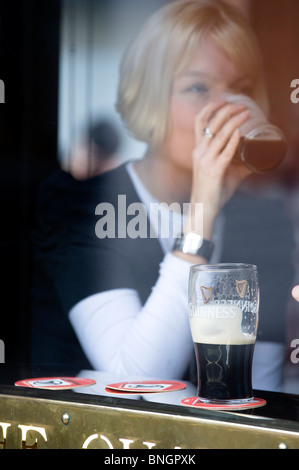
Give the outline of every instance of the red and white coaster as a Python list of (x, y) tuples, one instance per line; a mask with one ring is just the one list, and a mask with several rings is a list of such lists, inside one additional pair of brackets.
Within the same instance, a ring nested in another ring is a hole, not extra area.
[(96, 383), (96, 381), (92, 379), (81, 378), (77, 377), (43, 377), (39, 378), (31, 378), (15, 382), (15, 385), (23, 387), (43, 389), (54, 390), (63, 390), (92, 385)]
[(130, 394), (131, 393), (137, 394), (144, 393), (159, 393), (164, 392), (177, 391), (182, 390), (186, 388), (186, 384), (182, 382), (174, 381), (164, 381), (144, 380), (146, 381), (123, 382), (106, 385), (106, 391), (112, 393)]
[(260, 407), (264, 406), (266, 404), (266, 400), (258, 398), (254, 398), (251, 401), (242, 403), (234, 404), (217, 404), (205, 403), (196, 396), (181, 400), (181, 404), (186, 406), (204, 409), (221, 411), (228, 410), (226, 411), (242, 410)]

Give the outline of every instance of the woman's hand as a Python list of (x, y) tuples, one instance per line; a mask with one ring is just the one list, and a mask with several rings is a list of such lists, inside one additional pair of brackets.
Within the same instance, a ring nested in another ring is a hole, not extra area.
[[(248, 118), (249, 114), (244, 105), (238, 105), (221, 101), (223, 102), (211, 103), (204, 107), (202, 111), (197, 115), (195, 122), (195, 138), (196, 144), (193, 154), (193, 179), (191, 195), (191, 203), (203, 203), (204, 222), (204, 226), (199, 228), (205, 237), (209, 237), (211, 233), (215, 217), (219, 211), (235, 191), (244, 178), (248, 176), (250, 172), (244, 165), (232, 162), (240, 141), (241, 135), (238, 127)], [(204, 130), (208, 127), (211, 132), (212, 136), (205, 135)], [(190, 226), (191, 220), (187, 221), (187, 225)], [(193, 218), (191, 214), (189, 218)]]
[(295, 300), (299, 302), (299, 285), (297, 285), (293, 287), (292, 291), (292, 295)]
[[(225, 102), (218, 104), (212, 103), (206, 106), (196, 118), (195, 127), (196, 146), (193, 153), (193, 192), (192, 196), (198, 202), (202, 202), (208, 205), (209, 209), (217, 213), (222, 206), (231, 196), (243, 179), (251, 173), (243, 164), (231, 164), (233, 158), (235, 154), (241, 138), (239, 127), (248, 117), (249, 113), (244, 105), (237, 105)], [(204, 136), (204, 130), (207, 126), (212, 133), (213, 137)]]

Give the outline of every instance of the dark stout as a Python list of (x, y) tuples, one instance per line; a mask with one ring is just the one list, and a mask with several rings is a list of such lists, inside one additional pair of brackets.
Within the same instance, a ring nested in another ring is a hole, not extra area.
[(229, 400), (248, 399), (253, 397), (251, 381), (251, 371), (252, 359), (254, 348), (254, 343), (230, 345), (194, 343), (198, 372), (198, 395), (200, 399), (215, 400)]
[(284, 139), (249, 139), (245, 137), (242, 137), (238, 149), (234, 158), (234, 161), (242, 162), (244, 164), (251, 170), (258, 173), (268, 171), (274, 169), (281, 163), (285, 156), (286, 152), (286, 143)]

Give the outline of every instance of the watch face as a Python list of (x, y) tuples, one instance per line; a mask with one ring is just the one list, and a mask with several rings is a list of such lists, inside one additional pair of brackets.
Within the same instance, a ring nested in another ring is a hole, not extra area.
[(197, 252), (201, 247), (203, 243), (203, 238), (199, 235), (195, 233), (189, 232), (191, 233), (187, 233), (185, 237), (184, 248), (186, 247), (188, 253), (191, 253), (196, 254)]
[(189, 232), (181, 235), (181, 238), (177, 238), (175, 244), (174, 249), (182, 252), (186, 254), (190, 254), (204, 257), (208, 262), (209, 261), (213, 251), (214, 245), (211, 241), (204, 240), (202, 236), (193, 232)]
[(203, 242), (203, 238), (199, 235), (195, 233), (189, 232), (189, 233), (182, 235), (181, 244), (181, 251), (184, 253), (189, 254), (196, 255), (201, 247)]

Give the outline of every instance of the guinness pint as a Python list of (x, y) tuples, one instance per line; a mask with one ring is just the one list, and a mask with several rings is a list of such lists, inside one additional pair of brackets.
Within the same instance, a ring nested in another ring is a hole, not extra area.
[(200, 265), (191, 267), (189, 287), (189, 317), (197, 364), (198, 376), (198, 398), (204, 402), (213, 403), (225, 403), (229, 404), (249, 401), (253, 399), (252, 384), (252, 363), (256, 334), (258, 310), (258, 288), (256, 270), (247, 265), (216, 265), (210, 266)]

